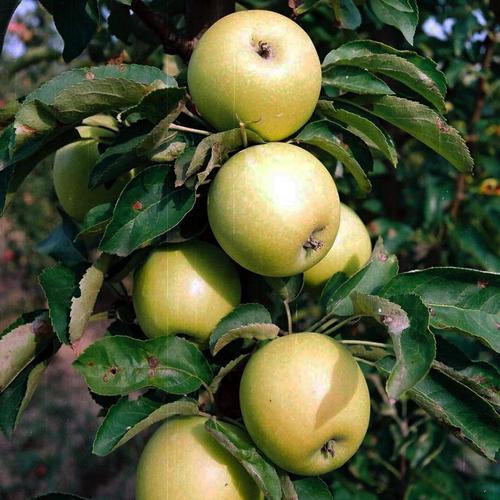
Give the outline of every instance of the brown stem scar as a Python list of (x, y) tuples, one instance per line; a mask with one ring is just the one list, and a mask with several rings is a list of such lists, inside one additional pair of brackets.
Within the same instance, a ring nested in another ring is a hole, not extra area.
[(328, 455), (332, 457), (335, 457), (335, 452), (334, 448), (335, 444), (335, 440), (331, 439), (325, 443), (324, 444), (321, 449), (321, 452)]

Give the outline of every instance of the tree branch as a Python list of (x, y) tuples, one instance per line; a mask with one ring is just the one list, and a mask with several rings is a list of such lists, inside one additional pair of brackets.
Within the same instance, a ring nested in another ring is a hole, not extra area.
[(198, 38), (196, 37), (189, 39), (183, 37), (169, 28), (142, 0), (132, 0), (130, 8), (149, 29), (156, 34), (163, 46), (164, 52), (171, 52), (181, 55), (186, 61), (190, 57)]

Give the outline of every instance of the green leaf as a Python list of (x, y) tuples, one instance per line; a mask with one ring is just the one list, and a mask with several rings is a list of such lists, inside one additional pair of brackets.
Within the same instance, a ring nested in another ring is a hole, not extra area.
[(99, 293), (102, 287), (106, 273), (110, 263), (110, 255), (102, 254), (92, 266), (88, 267), (78, 285), (78, 296), (74, 296), (71, 301), (70, 317), (68, 328), (69, 339), (72, 344), (80, 339), (83, 334), (94, 308)]
[[(40, 0), (43, 6), (52, 14), (56, 28), (64, 41), (63, 57), (65, 62), (70, 62), (81, 54), (87, 47), (96, 30), (97, 25), (86, 10), (87, 0)], [(79, 24), (75, 30), (75, 22)]]
[(498, 306), (500, 299), (500, 274), (459, 268), (443, 267), (405, 273), (399, 275), (389, 282), (380, 295), (387, 297), (402, 294), (417, 294), (430, 310), (431, 327), (440, 328), (455, 328), (466, 334), (473, 336), (495, 351), (500, 353), (500, 338), (497, 327), (500, 323), (500, 314)]
[(334, 65), (323, 70), (322, 82), (323, 86), (329, 86), (337, 88), (345, 92), (351, 92), (359, 94), (388, 95), (394, 94), (390, 87), (382, 80), (369, 71), (361, 68), (345, 65)]
[[(495, 456), (500, 446), (500, 429), (498, 415), (487, 402), (477, 396), (468, 388), (452, 380), (444, 374), (431, 371), (424, 380), (408, 391), (408, 396), (426, 411), (434, 418), (448, 426), (457, 438), (467, 443), (477, 451), (491, 460), (495, 460)], [(386, 357), (376, 363), (377, 368), (385, 377), (389, 374), (395, 364), (393, 359)]]
[(63, 123), (69, 124), (78, 122), (87, 117), (98, 112), (115, 112), (139, 102), (142, 98), (155, 88), (151, 85), (140, 83), (122, 78), (108, 78), (93, 79), (77, 83), (62, 90), (55, 96), (53, 106), (57, 114), (58, 119)]
[(263, 306), (259, 304), (241, 304), (230, 313), (220, 320), (211, 335), (209, 343), (210, 349), (213, 355), (217, 354), (222, 348), (232, 341), (241, 338), (263, 340), (275, 338), (279, 332), (279, 327), (273, 324), (271, 316), (268, 310)]
[(53, 332), (48, 320), (46, 311), (39, 311), (22, 316), (5, 330), (0, 337), (0, 351), (1, 355), (0, 370), (0, 392), (4, 391), (37, 355), (41, 353), (49, 344), (53, 338)]
[(80, 232), (74, 238), (78, 239), (88, 235), (99, 234), (103, 232), (111, 220), (114, 208), (114, 204), (110, 203), (104, 203), (96, 206), (87, 212), (81, 226)]
[(465, 142), (456, 129), (447, 124), (438, 114), (426, 106), (414, 101), (394, 96), (385, 96), (377, 97), (363, 97), (363, 102), (359, 101), (362, 108), (408, 133), (432, 149), (448, 161), (461, 172), (470, 172), (473, 166), (473, 161)]
[(48, 364), (48, 360), (41, 360), (43, 361), (34, 360), (23, 369), (6, 389), (0, 393), (0, 428), (7, 437), (11, 437), (17, 426), (37, 387)]
[(354, 293), (353, 297), (354, 315), (371, 316), (380, 323), (385, 325), (392, 339), (397, 361), (387, 381), (386, 390), (390, 399), (395, 401), (409, 389), (425, 377), (431, 367), (435, 357), (436, 349), (435, 339), (429, 329), (429, 312), (417, 295), (403, 295), (391, 297), (391, 302), (381, 297), (366, 294)]
[(388, 254), (380, 239), (375, 246), (372, 255), (368, 264), (347, 280), (328, 294), (323, 291), (322, 300), (326, 305), (327, 313), (339, 316), (351, 316), (355, 314), (354, 298), (353, 294), (357, 293), (370, 294), (374, 295), (396, 275), (398, 271), (398, 262), (396, 256)]
[(328, 119), (340, 122), (347, 130), (361, 139), (369, 146), (378, 149), (395, 167), (397, 163), (397, 152), (391, 137), (372, 121), (356, 113), (340, 108), (336, 108), (331, 101), (319, 100), (316, 111)]
[(74, 221), (64, 212), (60, 211), (62, 223), (53, 230), (46, 239), (41, 242), (36, 246), (36, 250), (41, 253), (47, 254), (64, 265), (70, 268), (81, 265), (87, 262), (85, 246), (80, 242), (74, 242), (78, 233), (78, 227)]
[(94, 188), (105, 183), (113, 181), (118, 177), (134, 168), (144, 166), (150, 163), (146, 158), (141, 156), (137, 151), (137, 147), (144, 141), (151, 127), (148, 123), (140, 122), (126, 129), (116, 137), (115, 141), (108, 147), (104, 153), (100, 155), (90, 174), (89, 181), (89, 187)]
[(293, 481), (293, 485), (296, 491), (299, 500), (333, 500), (333, 496), (325, 482), (320, 477), (310, 477), (303, 479)]
[(73, 296), (78, 291), (78, 283), (81, 276), (79, 272), (74, 271), (60, 264), (53, 267), (44, 269), (39, 277), (39, 281), (47, 299), (52, 326), (60, 342), (67, 344), (69, 343), (69, 328), (71, 304)]
[[(437, 67), (436, 63), (430, 59), (420, 56), (414, 52), (398, 50), (379, 42), (366, 40), (349, 42), (327, 54), (323, 62), (324, 72), (335, 74), (335, 68), (350, 66), (381, 74), (402, 83), (426, 99), (440, 112), (445, 112), (444, 98), (446, 93), (446, 80), (444, 75)], [(394, 92), (383, 92), (388, 95)], [(361, 93), (375, 93), (373, 92), (357, 92)]]
[(371, 169), (372, 164), (367, 164), (361, 165), (362, 160), (357, 151), (347, 144), (345, 134), (337, 133), (332, 129), (332, 125), (326, 120), (312, 122), (307, 124), (295, 138), (293, 142), (309, 144), (316, 147), (330, 154), (343, 164), (353, 176), (361, 190), (367, 192), (371, 191), (371, 184), (365, 171)]
[(394, 8), (403, 12), (412, 12), (413, 10), (408, 0), (382, 0), (382, 2)]
[(224, 377), (229, 373), (245, 359), (251, 354), (243, 354), (232, 360), (220, 369), (213, 379), (209, 387), (210, 391), (214, 394), (217, 392)]
[(148, 387), (154, 387), (173, 394), (189, 394), (203, 385), (208, 385), (212, 378), (211, 369), (203, 355), (195, 345), (181, 338), (173, 336), (157, 338), (143, 341), (123, 336), (104, 337), (91, 345), (74, 362), (75, 369), (81, 374), (92, 391), (100, 395), (124, 395), (136, 390)]
[(424, 498), (427, 500), (469, 500), (465, 486), (454, 471), (445, 470), (435, 463), (423, 468), (418, 467), (413, 472), (411, 481), (405, 494), (405, 500), (420, 500)]
[(353, 0), (332, 0), (332, 4), (335, 16), (339, 23), (341, 28), (349, 29), (353, 30), (359, 27), (361, 23), (361, 15), (358, 9)]
[(23, 102), (23, 105), (35, 99), (47, 104), (54, 104), (56, 97), (64, 90), (76, 84), (107, 78), (129, 80), (133, 82), (149, 86), (157, 81), (161, 82), (167, 87), (178, 87), (175, 79), (166, 75), (161, 69), (151, 66), (132, 64), (125, 64), (121, 65), (107, 65), (84, 68), (73, 69), (65, 72), (53, 78), (29, 94)]
[(120, 118), (132, 123), (145, 119), (154, 124), (158, 123), (175, 109), (179, 103), (185, 96), (186, 92), (186, 88), (170, 87), (155, 90), (144, 96), (138, 104), (128, 109), (121, 113)]
[(196, 401), (189, 399), (181, 399), (165, 404), (155, 401), (143, 396), (133, 401), (126, 397), (122, 398), (115, 404), (111, 406), (97, 432), (93, 445), (93, 453), (99, 456), (107, 455), (153, 424), (175, 415), (199, 415), (199, 410)]
[(194, 206), (195, 200), (195, 193), (187, 188), (174, 189), (175, 175), (172, 169), (168, 169), (161, 165), (157, 165), (143, 170), (129, 182), (122, 192), (116, 204), (111, 221), (108, 225), (100, 245), (102, 251), (123, 256), (127, 256), (142, 245), (150, 240), (167, 232), (178, 224)]
[(400, 31), (408, 42), (413, 46), (413, 40), (418, 21), (418, 8), (415, 0), (409, 0), (409, 3), (412, 9), (411, 12), (405, 12), (393, 7), (387, 2), (384, 0), (370, 0), (370, 6), (378, 19), (384, 23), (395, 27)]
[[(78, 140), (80, 137), (76, 130), (62, 127), (54, 131), (35, 137), (28, 143), (18, 149), (12, 157), (8, 156), (8, 150), (1, 148), (0, 165), (0, 215), (2, 215), (7, 207), (10, 203), (15, 193), (25, 179), (41, 160), (65, 145)], [(10, 127), (1, 136), (2, 139), (6, 138), (9, 142), (14, 139), (13, 133), (14, 129)]]
[[(238, 128), (209, 135), (199, 143), (191, 158), (189, 165), (186, 170), (177, 168), (177, 175), (176, 186), (181, 186), (191, 177), (198, 174), (198, 183), (203, 182), (215, 165), (220, 164), (227, 158), (230, 153), (239, 149), (245, 145), (245, 140), (250, 144), (261, 144), (265, 141), (257, 134), (249, 130), (242, 130)], [(200, 173), (210, 153), (210, 158), (207, 166), (204, 171)]]
[(232, 455), (237, 459), (254, 480), (269, 500), (281, 500), (281, 487), (279, 478), (277, 473), (273, 466), (259, 453), (250, 440), (243, 439), (240, 433), (236, 432), (223, 423), (214, 419), (208, 419), (205, 424), (206, 430)]
[(304, 285), (304, 274), (299, 274), (289, 277), (264, 277), (264, 279), (279, 296), (284, 301), (289, 303), (294, 301), (298, 297), (302, 290)]

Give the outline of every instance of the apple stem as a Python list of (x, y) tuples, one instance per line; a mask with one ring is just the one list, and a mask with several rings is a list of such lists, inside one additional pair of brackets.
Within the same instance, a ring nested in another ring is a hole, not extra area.
[(212, 133), (204, 130), (187, 127), (181, 125), (175, 124), (170, 124), (168, 128), (173, 130), (184, 131), (193, 133), (201, 135), (208, 136)]
[(283, 301), (286, 313), (288, 326), (288, 334), (292, 334), (293, 332), (293, 324), (292, 317), (288, 300), (285, 300)]
[(341, 340), (340, 342), (344, 344), (361, 345), (363, 345), (385, 348), (392, 347), (388, 344), (377, 342), (361, 340)]
[(335, 457), (335, 449), (334, 451), (335, 440), (333, 439), (331, 439), (324, 444), (321, 449), (322, 452), (331, 456), (331, 457)]

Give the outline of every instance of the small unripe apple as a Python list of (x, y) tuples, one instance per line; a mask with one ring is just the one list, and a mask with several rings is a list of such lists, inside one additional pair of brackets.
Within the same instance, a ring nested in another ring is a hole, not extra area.
[(239, 264), (253, 272), (267, 276), (289, 276), (301, 273), (315, 264), (324, 257), (332, 245), (338, 230), (340, 209), (338, 193), (333, 178), (321, 162), (309, 152), (297, 146), (284, 143), (268, 143), (247, 148), (239, 152), (223, 165), (210, 187), (208, 199), (208, 215), (210, 226), (218, 242), (228, 255)]
[[(109, 202), (114, 202), (118, 197), (120, 193), (130, 179), (131, 174), (120, 177), (110, 185), (101, 185), (92, 190), (88, 187), (90, 175), (99, 157), (98, 140), (91, 138), (79, 140), (63, 147), (56, 152), (54, 160), (53, 177), (55, 190), (60, 203), (65, 212), (78, 221), (82, 221), (89, 210), (98, 205)], [(88, 137), (93, 132), (91, 127), (82, 127), (82, 134)], [(101, 133), (97, 130), (96, 134)]]
[(355, 359), (343, 345), (324, 335), (313, 333), (298, 333), (282, 337), (270, 342), (253, 354), (244, 370), (240, 387), (240, 405), (245, 426), (256, 445), (277, 465), (287, 471), (301, 475), (321, 475), (340, 467), (357, 451), (367, 431), (370, 412), (370, 400), (366, 381)]
[(174, 244), (154, 250), (135, 274), (133, 289), (133, 302), (138, 322), (147, 337), (155, 337), (164, 335), (183, 334), (200, 343), (204, 343), (219, 321), (240, 303), (241, 287), (237, 270), (229, 258), (218, 247), (202, 241), (191, 241), (184, 243)]
[(343, 272), (350, 277), (368, 262), (372, 250), (371, 241), (367, 230), (363, 222), (355, 212), (347, 206), (342, 203), (340, 205), (340, 223), (338, 232), (333, 245), (325, 257), (304, 273), (305, 284), (311, 287), (318, 287), (324, 285), (329, 278), (338, 272)]
[[(250, 476), (231, 454), (222, 447), (205, 429), (204, 424), (207, 418), (194, 416), (192, 417), (178, 417), (170, 419), (157, 430), (148, 442), (141, 456), (138, 466), (136, 484), (136, 500), (263, 500), (264, 496)], [(229, 424), (225, 424), (243, 438), (246, 434), (238, 428)]]
[(321, 65), (315, 47), (307, 34), (297, 23), (278, 13), (262, 10), (249, 10), (234, 13), (224, 17), (211, 26), (201, 38), (192, 55), (188, 68), (188, 85), (191, 95), (199, 113), (219, 131), (238, 127), (241, 121), (268, 141), (279, 141), (291, 135), (305, 124), (314, 111), (321, 89)]

